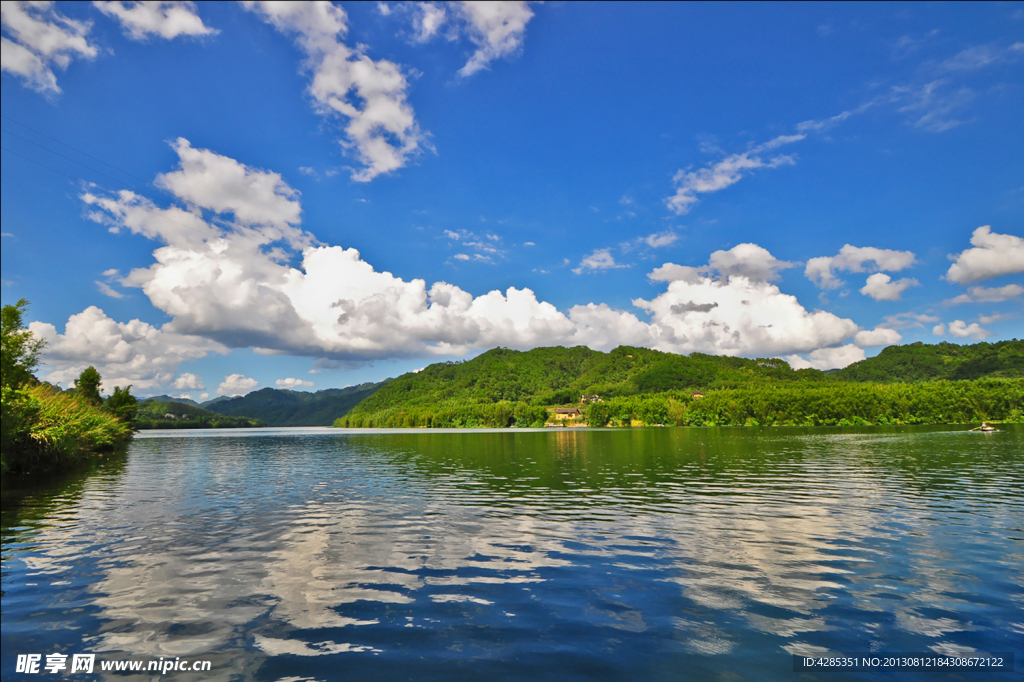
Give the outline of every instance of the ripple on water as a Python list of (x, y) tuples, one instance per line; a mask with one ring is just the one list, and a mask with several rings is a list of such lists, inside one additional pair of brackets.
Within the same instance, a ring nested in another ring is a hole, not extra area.
[(967, 453), (963, 438), (940, 429), (905, 428), (849, 433), (794, 429), (662, 429), (638, 431), (341, 434), (332, 430), (154, 434), (136, 441), (126, 461), (28, 492), (5, 494), (3, 517), (3, 649), (16, 652), (87, 651), (107, 656), (209, 658), (214, 679), (335, 679), (340, 665), (350, 679), (519, 677), (676, 678), (681, 670), (694, 675), (792, 679), (790, 656), (849, 651), (1006, 651), (1018, 648), (1024, 592), (1024, 470), (1020, 429)]

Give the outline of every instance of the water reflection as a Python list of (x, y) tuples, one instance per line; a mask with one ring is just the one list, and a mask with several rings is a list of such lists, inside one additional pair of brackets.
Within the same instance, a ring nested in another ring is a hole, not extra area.
[(796, 429), (669, 429), (581, 431), (339, 434), (331, 431), (202, 438), (195, 434), (137, 440), (127, 464), (114, 473), (82, 478), (72, 492), (51, 490), (49, 506), (4, 498), (4, 651), (67, 649), (141, 658), (184, 657), (212, 659), (214, 679), (336, 678), (339, 664), (351, 679), (516, 677), (677, 678), (681, 669), (695, 676), (791, 677), (790, 654), (854, 651), (1006, 651), (1018, 648), (1024, 593), (1024, 471), (1019, 455), (1024, 433), (1018, 429), (985, 440), (949, 430), (903, 428), (854, 432)]

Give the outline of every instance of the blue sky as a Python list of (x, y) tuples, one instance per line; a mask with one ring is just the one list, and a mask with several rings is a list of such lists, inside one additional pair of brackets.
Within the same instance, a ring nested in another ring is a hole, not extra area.
[(375, 380), (492, 348), (582, 344), (604, 350), (626, 343), (670, 351), (784, 357), (795, 366), (841, 367), (895, 343), (1019, 339), (1024, 311), (1024, 3), (745, 5), (454, 3), (319, 4), (61, 3), (3, 3), (2, 300), (29, 299), (32, 330), (48, 340), (42, 376), (66, 386), (91, 363), (111, 386), (132, 383), (136, 393), (210, 397), (274, 385), (314, 390)]

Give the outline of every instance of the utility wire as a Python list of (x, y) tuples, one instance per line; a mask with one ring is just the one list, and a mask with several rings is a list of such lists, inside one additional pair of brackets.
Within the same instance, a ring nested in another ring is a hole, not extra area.
[(13, 151), (4, 147), (0, 147), (0, 150), (7, 152), (35, 164), (62, 175), (72, 180), (80, 182), (87, 182), (82, 179), (68, 174), (39, 162), (21, 154)]
[[(37, 134), (135, 179), (149, 187), (158, 191), (170, 197), (176, 201), (181, 200), (178, 196), (164, 188), (155, 185), (131, 173), (37, 130), (6, 115), (0, 114), (0, 117), (25, 128)], [(12, 131), (0, 128), (4, 132), (36, 146), (43, 150), (97, 173), (120, 184), (125, 184), (138, 191), (138, 188), (119, 179), (50, 149)], [(6, 148), (2, 150), (77, 181), (88, 182), (83, 179), (68, 174)], [(184, 227), (181, 223), (165, 217), (169, 221)], [(108, 193), (113, 191), (103, 187)]]
[[(37, 165), (57, 173), (74, 181), (82, 183), (86, 183), (89, 182), (79, 177), (74, 176), (35, 160), (29, 157), (4, 147), (0, 146), (0, 150), (12, 154)], [(188, 229), (192, 229), (191, 228), (165, 215), (162, 218), (183, 228)], [(112, 191), (107, 188), (97, 185), (107, 192), (112, 193)], [(100, 172), (83, 164), (79, 164), (96, 172)], [(122, 181), (115, 178), (111, 178), (120, 183)], [(103, 174), (110, 179), (111, 176)], [(66, 158), (59, 154), (56, 155)], [(165, 211), (168, 209), (163, 209), (161, 210)]]
[(72, 150), (129, 176), (145, 184), (152, 186), (149, 182), (129, 172), (119, 168), (100, 159), (63, 142), (14, 119), (0, 113), (0, 117), (25, 128), (37, 134)]
[(116, 182), (126, 184), (133, 189), (139, 189), (128, 183), (124, 183), (122, 179), (112, 176), (71, 158), (47, 148), (14, 132), (4, 129), (0, 129), (3, 132), (16, 137), (43, 150), (90, 170)]

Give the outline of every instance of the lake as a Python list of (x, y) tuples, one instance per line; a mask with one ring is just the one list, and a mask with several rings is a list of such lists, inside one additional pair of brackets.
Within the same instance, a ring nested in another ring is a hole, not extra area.
[[(740, 680), (951, 679), (1020, 680), (1024, 650), (1024, 425), (993, 434), (965, 433), (965, 427), (789, 428), (662, 428), (603, 430), (341, 431), (328, 428), (141, 432), (126, 454), (48, 482), (5, 482), (2, 518), (2, 672), (4, 678), (126, 679), (128, 673), (99, 670), (102, 661), (209, 661), (209, 673), (168, 672), (165, 679), (268, 680)], [(794, 656), (820, 656), (845, 652), (967, 655), (1011, 651), (1016, 672), (794, 671)], [(93, 675), (69, 672), (15, 675), (17, 655), (55, 654), (96, 654)]]

